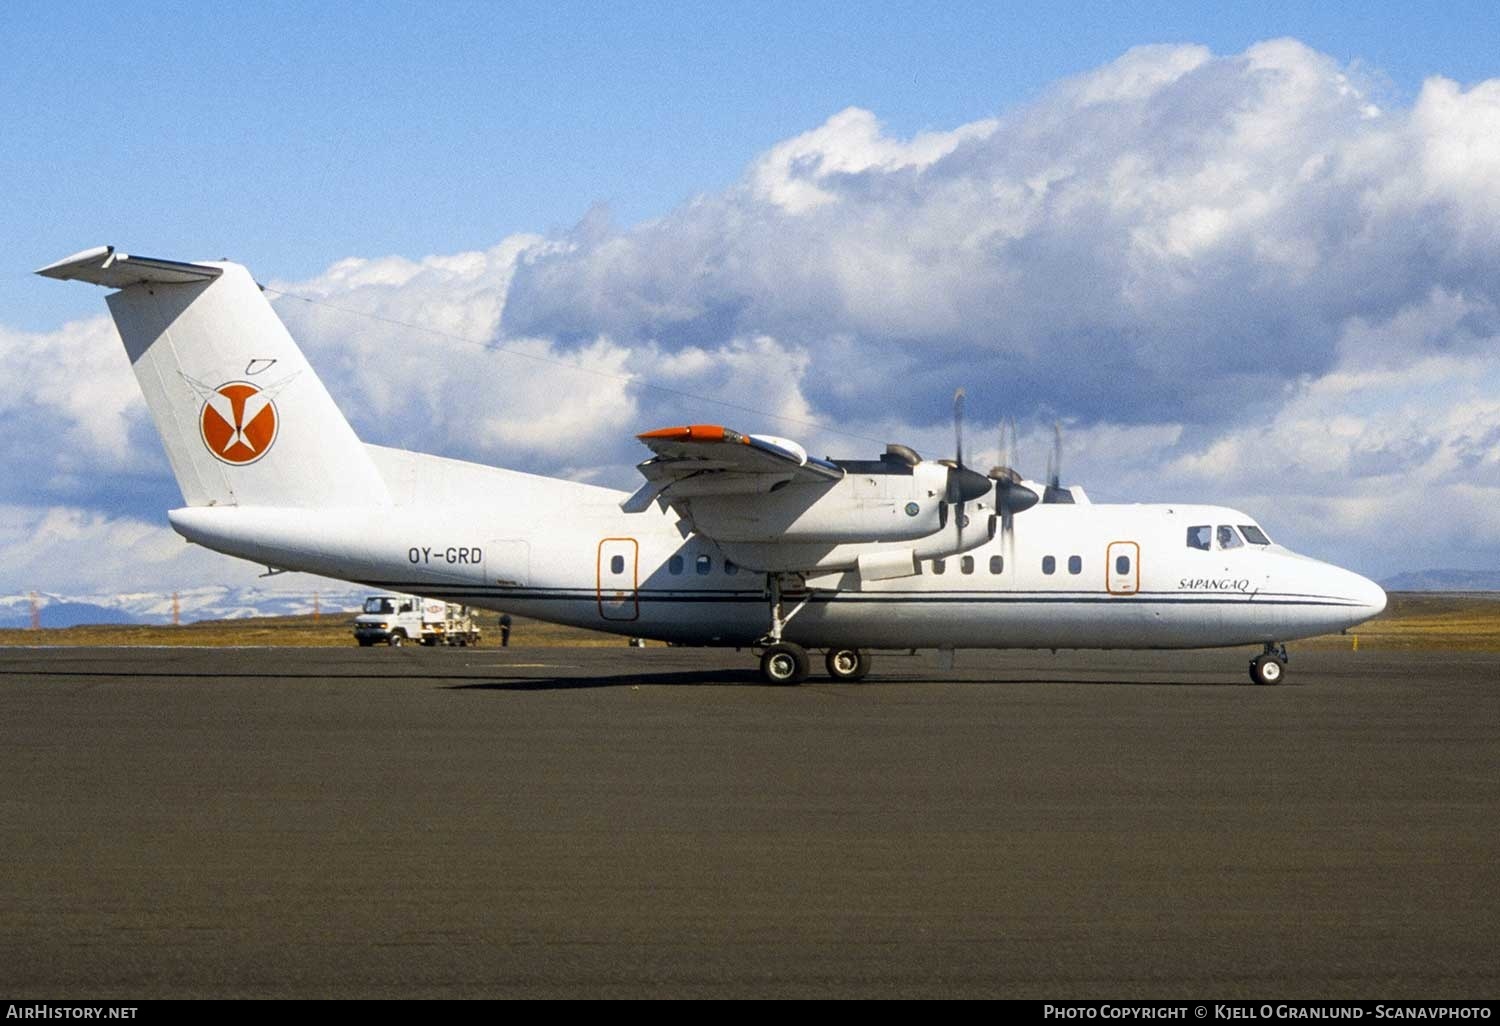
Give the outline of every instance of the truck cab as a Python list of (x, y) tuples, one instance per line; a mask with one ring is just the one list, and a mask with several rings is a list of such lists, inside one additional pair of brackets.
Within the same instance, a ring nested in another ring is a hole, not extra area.
[(421, 600), (415, 596), (395, 594), (378, 594), (368, 596), (364, 601), (361, 612), (354, 621), (354, 637), (362, 648), (381, 642), (397, 648), (409, 640), (420, 641), (422, 637)]
[(392, 593), (381, 593), (368, 596), (354, 622), (354, 636), (361, 648), (380, 643), (399, 648), (408, 641), (418, 641), (429, 646), (441, 644), (465, 646), (479, 644), (480, 630), (468, 607), (435, 599)]

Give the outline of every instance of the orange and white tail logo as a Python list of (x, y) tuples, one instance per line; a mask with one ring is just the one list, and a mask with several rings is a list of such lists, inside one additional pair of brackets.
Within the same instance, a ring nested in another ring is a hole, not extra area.
[(206, 392), (200, 415), (200, 434), (205, 445), (215, 458), (232, 465), (246, 465), (261, 459), (275, 442), (279, 427), (279, 414), (270, 394), (259, 387), (243, 381), (231, 381)]

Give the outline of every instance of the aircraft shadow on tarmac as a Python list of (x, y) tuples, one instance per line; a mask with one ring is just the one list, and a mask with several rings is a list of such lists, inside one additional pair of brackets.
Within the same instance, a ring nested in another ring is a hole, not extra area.
[[(717, 669), (705, 671), (688, 671), (587, 676), (521, 678), (443, 685), (447, 690), (468, 691), (545, 691), (640, 686), (698, 686), (767, 688), (780, 690), (785, 686), (768, 683), (753, 668), (741, 671)], [(1004, 676), (946, 675), (939, 681), (925, 675), (888, 675), (851, 684), (813, 678), (800, 687), (826, 689), (831, 686), (850, 691), (881, 686), (914, 684), (1030, 685), (1177, 688), (1184, 687), (1255, 687), (1249, 680), (1169, 679), (1132, 680), (1071, 677), (1050, 677), (1010, 673)]]
[(780, 687), (766, 682), (754, 669), (738, 670), (716, 670), (639, 673), (593, 676), (519, 678), (446, 685), (447, 690), (534, 691), (561, 690), (649, 685), (764, 687), (769, 688)]

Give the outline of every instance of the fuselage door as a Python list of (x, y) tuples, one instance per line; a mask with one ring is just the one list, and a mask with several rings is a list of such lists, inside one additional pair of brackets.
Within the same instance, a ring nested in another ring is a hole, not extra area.
[(1140, 579), (1140, 553), (1138, 544), (1131, 541), (1117, 541), (1109, 544), (1107, 551), (1107, 591), (1114, 595), (1130, 595), (1138, 592)]
[(636, 540), (628, 538), (605, 538), (599, 543), (597, 553), (597, 571), (596, 584), (599, 613), (604, 620), (632, 621), (638, 618), (639, 612), (637, 587), (638, 573), (638, 545)]

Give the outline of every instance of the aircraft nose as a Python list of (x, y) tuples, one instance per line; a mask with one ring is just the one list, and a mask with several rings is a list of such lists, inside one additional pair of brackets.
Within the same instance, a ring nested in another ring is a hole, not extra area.
[(1384, 590), (1375, 582), (1357, 574), (1350, 573), (1350, 585), (1349, 596), (1361, 605), (1363, 615), (1361, 619), (1366, 619), (1379, 615), (1387, 606), (1387, 596)]

